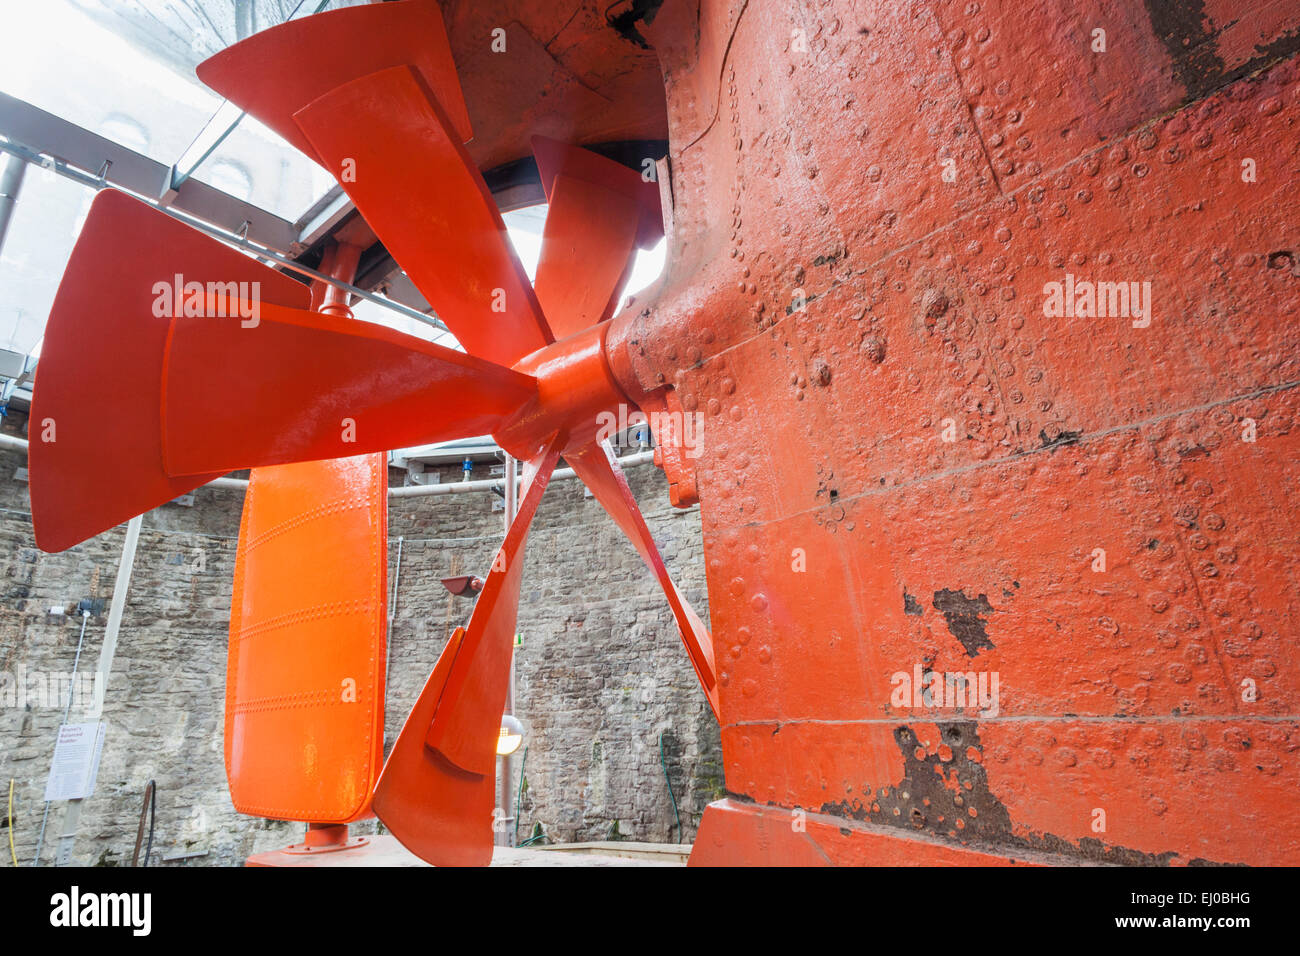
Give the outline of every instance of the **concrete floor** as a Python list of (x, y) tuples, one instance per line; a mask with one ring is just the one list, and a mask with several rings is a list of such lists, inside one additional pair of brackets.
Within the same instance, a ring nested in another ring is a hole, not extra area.
[[(491, 867), (552, 867), (685, 866), (691, 845), (642, 843), (620, 841), (570, 844), (522, 848), (499, 847), (495, 849)], [(416, 867), (428, 865), (403, 847), (392, 835), (366, 837), (366, 844), (349, 850), (309, 854), (274, 851), (250, 857), (248, 866), (327, 867)]]

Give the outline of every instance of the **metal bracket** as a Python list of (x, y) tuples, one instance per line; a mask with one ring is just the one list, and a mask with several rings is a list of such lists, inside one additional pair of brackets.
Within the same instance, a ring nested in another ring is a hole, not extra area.
[(687, 508), (699, 503), (697, 481), (694, 466), (686, 456), (678, 436), (661, 436), (655, 427), (657, 422), (668, 421), (684, 422), (684, 411), (674, 389), (670, 388), (641, 402), (649, 419), (655, 442), (654, 463), (663, 470), (669, 484), (669, 496), (673, 507)]

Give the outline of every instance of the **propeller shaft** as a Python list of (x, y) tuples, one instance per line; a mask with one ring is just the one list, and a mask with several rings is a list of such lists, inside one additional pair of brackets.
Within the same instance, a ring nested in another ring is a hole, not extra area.
[(612, 438), (619, 407), (631, 403), (614, 378), (605, 356), (605, 339), (608, 324), (591, 327), (536, 351), (517, 362), (513, 369), (537, 380), (537, 394), (517, 412), (507, 418), (493, 436), (500, 446), (516, 458), (528, 460), (536, 456), (554, 435), (560, 435), (561, 452), (576, 450), (598, 439)]

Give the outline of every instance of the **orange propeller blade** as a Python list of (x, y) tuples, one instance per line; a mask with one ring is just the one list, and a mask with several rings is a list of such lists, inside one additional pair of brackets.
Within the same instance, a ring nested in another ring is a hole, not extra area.
[(560, 340), (611, 317), (618, 304), (618, 298), (633, 265), (633, 252), (646, 223), (662, 225), (656, 183), (645, 183), (639, 173), (590, 151), (541, 137), (533, 137), (533, 149), (549, 204), (535, 283), (536, 294), (553, 334)]
[[(45, 551), (58, 552), (219, 477), (220, 472), (173, 477), (164, 472), (159, 404), (163, 359), (170, 321), (159, 300), (173, 295), (177, 276), (184, 282), (259, 285), (262, 304), (305, 309), (311, 299), (308, 288), (125, 194), (106, 189), (96, 196), (68, 264), (47, 324), (30, 419), (30, 491), (37, 544)], [(237, 369), (230, 369), (230, 383), (238, 388)]]
[(425, 735), (467, 630), (457, 627), (445, 647), (409, 715), (379, 777), (370, 808), (404, 846), (429, 863), (441, 866), (485, 866), (491, 861), (493, 844), (492, 813), (494, 806), (495, 776), (464, 771), (424, 744)]
[(544, 452), (529, 463), (528, 482), (517, 513), (478, 598), (468, 628), (453, 635), (405, 723), (380, 776), (373, 802), (375, 813), (407, 848), (434, 865), (485, 865), (491, 860), (493, 791), (495, 784), (495, 747), (508, 688), (525, 544), (529, 527), (559, 457), (559, 442), (553, 438)]
[(232, 803), (240, 813), (321, 823), (341, 823), (369, 816), (372, 791), (383, 760), (385, 698), (387, 521), (388, 468), (385, 455), (373, 454), (329, 461), (314, 461), (252, 470), (244, 502), (233, 582), (226, 682), (225, 761)]
[(668, 573), (660, 554), (619, 465), (603, 442), (591, 442), (575, 455), (566, 453), (566, 461), (623, 531), (660, 582), (675, 617), (683, 642), (714, 713), (718, 714), (718, 694), (712, 638), (706, 627), (693, 609), (680, 593)]
[(556, 181), (544, 228), (542, 248), (535, 279), (535, 291), (555, 337), (562, 339), (607, 319), (615, 312), (618, 296), (632, 267), (638, 207), (633, 200), (598, 186), (560, 175)]
[(533, 136), (531, 145), (541, 181), (548, 203), (555, 203), (554, 188), (557, 177), (562, 176), (605, 188), (636, 201), (639, 212), (636, 246), (650, 249), (664, 234), (658, 182), (647, 180), (638, 172), (588, 149), (541, 136)]
[(539, 457), (528, 463), (525, 491), (519, 509), (476, 604), (463, 645), (426, 736), (426, 742), (462, 769), (490, 775), (495, 768), (495, 743), (508, 682), (508, 669), (513, 647), (524, 547), (529, 527), (559, 457), (559, 443), (553, 440)]
[(553, 341), (531, 286), (506, 237), (504, 224), (484, 181), (453, 130), (441, 102), (415, 69), (399, 67), (376, 72), (332, 90), (295, 114), (295, 120), (332, 170), (350, 169), (339, 180), (369, 224), (469, 354), (508, 366)]
[(255, 325), (239, 317), (185, 316), (176, 318), (167, 345), (163, 386), (164, 461), (169, 474), (190, 474), (355, 455), (487, 433), (536, 392), (535, 380), (509, 369), (373, 324), (305, 310), (294, 310), (263, 304)]
[(204, 83), (272, 129), (321, 165), (338, 170), (321, 158), (293, 120), (294, 112), (336, 87), (378, 70), (409, 63), (435, 90), (460, 143), (471, 139), (472, 133), (438, 0), (404, 0), (362, 5), (318, 14), (272, 27), (231, 46), (198, 65), (197, 74)]

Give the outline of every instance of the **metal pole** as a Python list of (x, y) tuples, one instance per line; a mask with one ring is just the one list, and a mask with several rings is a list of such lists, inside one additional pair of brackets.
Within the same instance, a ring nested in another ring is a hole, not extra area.
[(505, 453), (505, 462), (503, 472), (503, 479), (505, 483), (504, 494), (504, 530), (507, 535), (517, 512), (517, 501), (518, 485), (516, 461), (511, 455)]
[(103, 712), (103, 691), (107, 688), (108, 676), (111, 671), (128, 594), (142, 522), (142, 515), (137, 515), (128, 522), (127, 529), (111, 602), (104, 640), (97, 670), (101, 691), (89, 716), (97, 720)]
[(2, 249), (26, 170), (27, 162), (21, 158), (13, 155), (0, 156), (0, 249)]
[[(499, 805), (501, 809), (500, 819), (505, 826), (497, 836), (497, 845), (510, 846), (514, 845), (514, 830), (511, 805), (512, 783), (512, 757), (505, 754), (501, 759), (501, 772), (499, 782)], [(517, 461), (506, 453), (504, 472), (504, 526), (507, 536), (517, 512), (518, 504)], [(511, 644), (508, 689), (504, 713), (513, 715), (515, 699), (514, 635), (511, 635)], [(517, 559), (522, 561), (522, 552)]]
[(397, 600), (404, 540), (404, 536), (400, 536), (397, 540), (397, 551), (393, 579), (392, 592), (388, 607), (387, 622), (386, 652), (385, 659), (385, 687), (388, 687), (388, 679), (391, 668), (391, 633), (396, 611)]
[[(136, 516), (129, 521), (114, 588), (104, 639), (97, 670), (97, 693), (88, 718), (99, 720), (103, 711), (103, 698), (111, 671), (129, 588), (143, 516)], [(55, 866), (69, 865), (81, 813), (83, 801), (79, 799), (69, 801), (55, 858)]]
[[(82, 622), (69, 687), (68, 699), (60, 726), (66, 725), (69, 716), (75, 690), (80, 659), (84, 642), (85, 633), (90, 616), (90, 610), (83, 608), (82, 613)], [(37, 845), (32, 865), (38, 865), (41, 855), (48, 817), (50, 801), (46, 799), (44, 807)]]
[[(505, 490), (505, 478), (492, 478), (463, 482), (450, 482), (445, 484), (396, 486), (389, 489), (389, 498), (432, 496), (478, 492), (488, 492), (497, 489)], [(629, 468), (651, 463), (654, 456), (653, 451), (630, 454), (616, 460), (624, 471)], [(557, 468), (550, 477), (551, 482), (576, 478), (576, 473), (570, 468)], [(515, 484), (517, 489), (521, 479), (516, 476)]]

